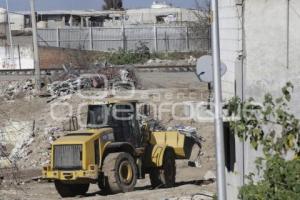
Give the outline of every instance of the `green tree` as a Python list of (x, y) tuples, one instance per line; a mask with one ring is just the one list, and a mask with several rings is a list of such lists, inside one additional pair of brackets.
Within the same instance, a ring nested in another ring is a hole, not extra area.
[(104, 0), (103, 10), (122, 10), (123, 8), (123, 4), (122, 0)]

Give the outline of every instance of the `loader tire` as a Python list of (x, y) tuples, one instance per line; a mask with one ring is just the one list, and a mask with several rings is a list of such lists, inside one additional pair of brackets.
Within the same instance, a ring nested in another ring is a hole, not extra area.
[(163, 159), (163, 164), (161, 168), (154, 168), (150, 170), (150, 179), (151, 185), (153, 188), (162, 187), (171, 188), (169, 187), (174, 187), (175, 183), (176, 175), (176, 171), (175, 154), (173, 150), (174, 149), (169, 148), (165, 151)]
[(104, 187), (106, 191), (104, 191), (104, 192), (112, 194), (124, 192), (128, 192), (133, 191), (137, 181), (137, 167), (133, 157), (130, 154), (123, 152), (119, 153), (114, 153), (110, 154), (104, 159), (103, 168), (102, 167), (105, 177), (105, 182)]
[(89, 184), (67, 184), (62, 182), (58, 180), (54, 181), (55, 187), (60, 196), (64, 198), (65, 197), (75, 197), (77, 195), (85, 195), (89, 188)]

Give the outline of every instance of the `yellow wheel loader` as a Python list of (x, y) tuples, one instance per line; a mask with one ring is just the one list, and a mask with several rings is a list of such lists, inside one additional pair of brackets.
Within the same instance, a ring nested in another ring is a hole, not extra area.
[(144, 179), (146, 174), (149, 174), (152, 186), (155, 187), (171, 187), (175, 185), (176, 169), (175, 159), (187, 159), (196, 155), (196, 157), (200, 155), (201, 146), (200, 139), (195, 137), (191, 137), (178, 131), (150, 131), (147, 123), (140, 125), (137, 119), (137, 101), (109, 99), (104, 102), (88, 106), (87, 123), (87, 129), (68, 132), (62, 137), (52, 143), (50, 166), (43, 167), (42, 176), (43, 178), (54, 182), (57, 192), (63, 197), (73, 197), (77, 195), (84, 195), (88, 190), (90, 184), (97, 184), (102, 191), (106, 193), (113, 193), (128, 192), (133, 190), (138, 179)]

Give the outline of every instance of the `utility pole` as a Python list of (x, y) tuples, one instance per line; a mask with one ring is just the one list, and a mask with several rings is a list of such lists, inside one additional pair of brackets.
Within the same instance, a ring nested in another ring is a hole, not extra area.
[(287, 64), (287, 69), (289, 68), (290, 58), (290, 0), (287, 0), (287, 62), (286, 60)]
[(215, 119), (216, 145), (217, 171), (217, 180), (218, 200), (227, 200), (226, 188), (225, 167), (224, 134), (223, 126), (222, 105), (222, 99), (221, 76), (221, 67), (220, 54), (219, 27), (218, 4), (218, 0), (213, 0), (211, 5), (213, 17), (212, 18), (212, 39), (213, 61), (213, 66), (214, 88), (214, 105)]
[(6, 10), (7, 14), (8, 30), (9, 34), (10, 46), (10, 65), (14, 65), (13, 66), (15, 65), (14, 54), (13, 42), (11, 28), (11, 24), (9, 10), (8, 0), (6, 0)]
[(33, 41), (34, 59), (35, 77), (35, 87), (37, 92), (40, 92), (40, 85), (41, 87), (40, 80), (40, 75), (39, 58), (38, 49), (37, 32), (36, 18), (35, 11), (35, 4), (34, 0), (30, 0), (31, 13), (32, 31)]

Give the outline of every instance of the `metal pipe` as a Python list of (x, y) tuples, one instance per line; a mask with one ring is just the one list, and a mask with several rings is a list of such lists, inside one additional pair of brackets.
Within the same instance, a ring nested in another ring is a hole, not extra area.
[(222, 98), (221, 77), (220, 68), (221, 64), (220, 59), (220, 52), (219, 31), (219, 27), (218, 4), (218, 0), (212, 0), (212, 5), (211, 3), (213, 17), (212, 24), (212, 38), (213, 60), (213, 66), (214, 88), (214, 101), (215, 122), (216, 144), (216, 148), (217, 170), (217, 180), (218, 200), (227, 200), (226, 187), (225, 169), (224, 146), (224, 135), (223, 128), (222, 105)]
[[(245, 79), (245, 72), (244, 68), (245, 66), (246, 50), (246, 42), (245, 35), (246, 37), (245, 30), (245, 0), (242, 0), (242, 67), (242, 90), (241, 99), (244, 103), (245, 99), (245, 91), (244, 93), (245, 83), (244, 85)], [(244, 187), (245, 183), (245, 146), (245, 133), (243, 134), (242, 149), (242, 173), (241, 171), (242, 177), (242, 184)]]
[(36, 18), (35, 13), (35, 5), (34, 0), (30, 0), (31, 14), (32, 29), (33, 41), (34, 59), (35, 77), (35, 85), (36, 91), (40, 92), (40, 75), (39, 58), (38, 49), (37, 32)]

